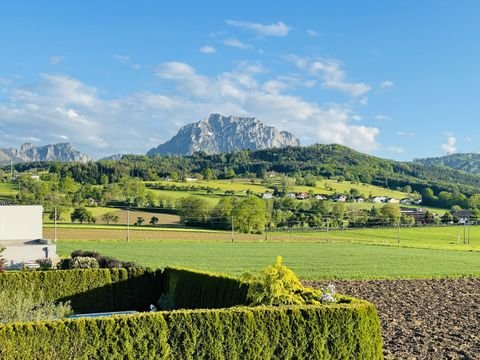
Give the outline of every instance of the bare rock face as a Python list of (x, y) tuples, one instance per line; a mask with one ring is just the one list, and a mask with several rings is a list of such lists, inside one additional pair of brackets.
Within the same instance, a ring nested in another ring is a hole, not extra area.
[(190, 155), (198, 151), (202, 151), (208, 154), (213, 154), (225, 152), (231, 152), (243, 149), (257, 150), (271, 148), (280, 148), (290, 146), (299, 146), (301, 142), (292, 134), (285, 131), (280, 131), (273, 127), (264, 125), (257, 119), (253, 117), (247, 117), (225, 116), (218, 114), (211, 114), (209, 117), (199, 122), (186, 125), (180, 129), (178, 133), (170, 140), (149, 151), (147, 155), (161, 154), (184, 155)]
[(35, 146), (30, 143), (25, 143), (18, 149), (12, 148), (4, 149), (0, 149), (0, 164), (6, 164), (11, 162), (16, 163), (42, 161), (58, 161), (87, 162), (92, 160), (88, 155), (80, 153), (80, 152), (74, 149), (70, 143), (63, 143), (41, 146)]

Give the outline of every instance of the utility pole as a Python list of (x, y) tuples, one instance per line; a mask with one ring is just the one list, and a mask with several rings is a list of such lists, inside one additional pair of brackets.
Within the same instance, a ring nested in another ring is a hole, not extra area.
[(325, 218), (327, 219), (326, 226), (326, 242), (330, 241), (329, 240), (329, 217)]
[(10, 168), (11, 182), (13, 182), (13, 162), (14, 161), (10, 160)]
[(268, 210), (266, 210), (266, 216), (265, 231), (265, 239), (263, 240), (268, 241)]
[(55, 207), (54, 210), (54, 241), (56, 244), (57, 240), (57, 207)]
[(234, 240), (234, 218), (235, 217), (231, 216), (231, 241), (233, 244)]
[(470, 216), (468, 219), (468, 230), (467, 243), (470, 244)]
[(129, 232), (129, 223), (130, 217), (129, 208), (127, 208), (127, 235), (126, 239), (128, 243), (130, 239)]
[(399, 245), (400, 241), (400, 222), (398, 223), (397, 238), (397, 242)]
[(465, 218), (463, 225), (464, 223), (464, 244), (468, 243), (467, 242), (466, 233), (466, 220)]

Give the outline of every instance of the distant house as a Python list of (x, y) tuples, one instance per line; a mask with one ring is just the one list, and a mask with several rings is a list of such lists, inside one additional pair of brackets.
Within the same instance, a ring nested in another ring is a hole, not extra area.
[(199, 180), (195, 177), (186, 177), (185, 180), (187, 182), (195, 182)]
[(35, 180), (40, 180), (40, 176), (38, 175), (32, 175), (31, 174), (30, 179)]
[(404, 198), (400, 199), (400, 204), (403, 204), (408, 205), (412, 204), (412, 200), (409, 198)]
[(362, 197), (354, 197), (352, 201), (356, 203), (364, 203), (365, 201), (366, 200)]
[(472, 211), (468, 210), (458, 210), (453, 213), (453, 216), (458, 219), (458, 222), (457, 223), (462, 225), (464, 224), (468, 224), (473, 215)]
[(315, 199), (320, 200), (326, 200), (327, 198), (327, 196), (320, 194), (316, 194), (314, 197)]
[(308, 193), (306, 192), (300, 192), (296, 194), (296, 199), (301, 200), (308, 199), (309, 197)]
[(337, 202), (346, 202), (347, 198), (347, 196), (343, 194), (339, 194), (341, 195), (337, 195), (333, 197), (332, 196), (332, 201)]
[(294, 199), (296, 198), (296, 194), (294, 193), (287, 193), (286, 196), (286, 198)]
[(262, 199), (271, 199), (273, 198), (273, 194), (268, 192), (266, 192), (262, 194)]
[(43, 207), (34, 205), (28, 206), (6, 205), (8, 206), (0, 206), (0, 246), (5, 248), (2, 255), (7, 261), (7, 267), (14, 268), (26, 264), (34, 264), (35, 260), (45, 258), (56, 259), (56, 245), (47, 240), (43, 239)]
[(402, 216), (403, 215), (407, 215), (412, 217), (415, 219), (415, 223), (421, 225), (426, 224), (426, 211), (423, 209), (417, 209), (402, 207), (400, 208)]
[(376, 196), (372, 198), (372, 203), (385, 203), (387, 198), (386, 196)]
[(388, 197), (385, 199), (385, 203), (398, 204), (400, 201), (397, 199)]

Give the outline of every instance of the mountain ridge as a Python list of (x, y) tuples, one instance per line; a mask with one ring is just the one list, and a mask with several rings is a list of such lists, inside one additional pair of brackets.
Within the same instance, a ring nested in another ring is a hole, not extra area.
[(0, 148), (0, 165), (5, 165), (11, 162), (14, 164), (43, 161), (58, 161), (79, 162), (84, 163), (92, 160), (87, 154), (83, 154), (73, 148), (72, 144), (68, 143), (63, 143), (51, 144), (40, 146), (36, 146), (30, 143), (24, 143), (18, 149), (14, 148)]
[(281, 131), (271, 126), (267, 126), (254, 117), (225, 116), (216, 113), (212, 113), (206, 118), (200, 121), (183, 126), (170, 140), (148, 151), (147, 155), (161, 154), (182, 155), (190, 155), (201, 150), (207, 154), (213, 154), (236, 151), (245, 149), (256, 150), (271, 148), (280, 148), (288, 146), (299, 146), (300, 142), (292, 133), (285, 131)]

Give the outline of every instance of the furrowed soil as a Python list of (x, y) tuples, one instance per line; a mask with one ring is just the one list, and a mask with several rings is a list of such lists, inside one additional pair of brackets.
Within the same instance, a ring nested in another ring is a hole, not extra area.
[[(459, 279), (403, 280), (335, 281), (331, 281), (336, 287), (337, 292), (365, 299), (375, 304), (381, 322), (384, 345), (384, 354), (386, 359), (480, 359), (480, 278), (463, 278)], [(321, 288), (329, 283), (324, 281), (308, 281), (308, 285)]]

